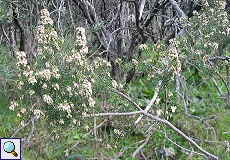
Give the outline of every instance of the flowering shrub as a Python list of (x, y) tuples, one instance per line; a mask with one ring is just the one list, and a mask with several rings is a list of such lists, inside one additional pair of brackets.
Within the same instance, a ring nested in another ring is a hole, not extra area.
[[(93, 72), (92, 68), (88, 65), (85, 55), (88, 51), (86, 43), (85, 31), (84, 28), (78, 27), (77, 30), (76, 41), (71, 52), (65, 52), (62, 48), (62, 41), (53, 27), (53, 22), (47, 10), (43, 9), (41, 12), (41, 23), (38, 27), (37, 32), (38, 54), (34, 62), (28, 62), (26, 52), (17, 52), (17, 65), (19, 70), (17, 86), (21, 91), (20, 100), (11, 102), (10, 109), (19, 111), (17, 115), (25, 120), (35, 116), (44, 118), (50, 121), (51, 125), (63, 125), (68, 126), (69, 123), (81, 125), (81, 118), (87, 113), (91, 113), (91, 112), (95, 106), (95, 101), (93, 97), (92, 84), (94, 78), (90, 78)], [(25, 121), (22, 121), (22, 126)]]

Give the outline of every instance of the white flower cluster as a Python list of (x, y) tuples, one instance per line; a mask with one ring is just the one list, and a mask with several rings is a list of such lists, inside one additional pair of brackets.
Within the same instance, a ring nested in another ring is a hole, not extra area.
[(19, 68), (21, 66), (26, 67), (28, 63), (27, 61), (26, 54), (25, 52), (21, 51), (16, 53), (17, 57), (17, 64), (16, 64)]
[[(41, 9), (41, 25), (38, 26), (37, 31), (37, 40), (38, 44), (47, 44), (42, 47), (38, 48), (38, 55), (42, 55), (42, 52), (45, 50), (49, 52), (54, 53), (54, 50), (59, 50), (59, 46), (57, 41), (58, 37), (58, 35), (54, 28), (51, 28), (53, 24), (53, 20), (50, 17), (50, 15), (47, 9), (43, 9), (42, 11)], [(49, 25), (51, 26), (46, 26)]]
[(142, 51), (147, 49), (148, 48), (146, 44), (142, 44), (139, 46), (139, 50)]
[(118, 135), (119, 136), (124, 136), (124, 133), (120, 130), (115, 128), (114, 131), (114, 133)]
[(73, 95), (71, 86), (67, 86), (66, 89), (68, 92), (70, 97)]
[(57, 66), (53, 66), (52, 71), (52, 73), (53, 77), (58, 78), (56, 79), (60, 78), (61, 75), (59, 74), (59, 70)]
[(58, 107), (60, 110), (67, 111), (68, 115), (67, 117), (72, 117), (71, 112), (71, 108), (75, 107), (74, 106), (74, 104), (72, 103), (69, 104), (66, 100), (62, 103), (60, 103)]
[(26, 77), (31, 77), (33, 75), (33, 71), (28, 69), (29, 70), (24, 70), (22, 74)]
[(33, 109), (33, 114), (38, 117), (42, 116), (40, 115), (44, 115), (44, 114), (41, 110), (37, 109), (35, 109), (34, 111)]
[(176, 74), (180, 72), (181, 70), (181, 63), (179, 59), (179, 54), (177, 49), (179, 45), (179, 42), (175, 40), (177, 39), (172, 39), (170, 40), (169, 53), (169, 57), (171, 62), (176, 62), (176, 66), (175, 64), (170, 66), (169, 70), (172, 71), (173, 74)]
[(92, 91), (91, 84), (89, 81), (86, 80), (82, 83), (83, 87), (87, 90), (85, 90), (86, 94), (86, 96), (90, 97), (92, 95)]
[(10, 104), (9, 110), (10, 108), (10, 110), (14, 110), (14, 108), (18, 106), (18, 103), (14, 101), (11, 101)]
[(44, 38), (45, 32), (45, 27), (41, 25), (39, 27), (38, 25), (37, 32), (37, 41), (39, 44), (46, 43), (48, 42), (43, 40), (46, 38)]
[(91, 82), (90, 82), (86, 80), (82, 83), (82, 85), (84, 88), (84, 90), (80, 91), (81, 93), (82, 94), (86, 96), (87, 98), (88, 96), (88, 103), (90, 107), (94, 107), (96, 102), (94, 100), (92, 97), (92, 91)]
[(112, 87), (118, 89), (122, 89), (123, 87), (123, 85), (119, 83), (119, 84), (114, 80), (112, 80)]
[(83, 65), (84, 63), (81, 56), (80, 52), (77, 51), (73, 49), (71, 52), (72, 52), (72, 55), (66, 57), (66, 61), (69, 63), (71, 63), (73, 61), (77, 62), (79, 65)]
[(37, 73), (36, 72), (36, 76), (38, 76), (40, 78), (44, 78), (45, 80), (49, 80), (51, 77), (51, 73), (50, 69), (44, 69), (42, 70)]
[(94, 64), (94, 68), (98, 68), (102, 66), (106, 66), (105, 65), (108, 67), (111, 67), (111, 63), (100, 57), (95, 57), (93, 64)]
[(92, 107), (94, 107), (96, 102), (94, 100), (92, 97), (89, 97), (88, 102), (89, 102), (89, 106)]
[(64, 124), (64, 120), (62, 119), (60, 119), (59, 122), (60, 124)]
[(28, 78), (28, 82), (33, 85), (36, 83), (37, 83), (37, 81), (35, 77), (33, 76)]
[(76, 45), (83, 47), (79, 50), (80, 52), (81, 53), (88, 53), (87, 41), (86, 40), (85, 29), (82, 27), (77, 27), (76, 29), (77, 33), (76, 38)]
[(24, 82), (23, 81), (19, 81), (17, 84), (18, 89), (22, 89), (21, 88), (24, 84)]
[(30, 97), (31, 96), (35, 94), (35, 91), (34, 90), (30, 90), (29, 93)]
[(52, 98), (48, 95), (44, 94), (43, 97), (42, 97), (44, 102), (50, 105), (54, 104), (53, 103), (53, 102)]
[(41, 15), (40, 20), (41, 18), (41, 23), (44, 25), (51, 24), (49, 25), (53, 25), (53, 21), (50, 17), (49, 11), (46, 9), (42, 9), (41, 11)]

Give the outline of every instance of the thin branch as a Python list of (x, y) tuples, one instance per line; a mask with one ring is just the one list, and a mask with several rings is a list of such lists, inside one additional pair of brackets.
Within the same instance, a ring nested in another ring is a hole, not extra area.
[(227, 102), (226, 103), (229, 108), (230, 106), (230, 89), (229, 91), (230, 85), (230, 68), (229, 70), (230, 65), (226, 65), (226, 78), (228, 91), (226, 96), (226, 100)]
[(2, 25), (1, 27), (3, 34), (3, 35), (6, 39), (6, 41), (11, 48), (12, 46), (10, 44), (10, 40), (6, 33), (4, 28), (3, 27)]
[(185, 17), (186, 16), (184, 12), (179, 6), (175, 0), (169, 0), (169, 1), (174, 9), (175, 9), (180, 17)]
[(121, 92), (117, 90), (113, 89), (114, 93), (115, 92), (122, 97), (126, 99), (130, 102), (140, 111), (142, 111), (142, 110), (136, 102), (135, 102), (129, 97)]
[(95, 117), (106, 116), (130, 116), (134, 115), (141, 114), (143, 113), (143, 109), (142, 111), (135, 111), (131, 112), (117, 113), (109, 112), (111, 113), (104, 113), (90, 114), (85, 115), (84, 117), (90, 117), (97, 116)]
[(217, 156), (212, 154), (205, 150), (201, 147), (194, 141), (189, 137), (182, 132), (182, 131), (177, 128), (172, 124), (168, 121), (164, 119), (162, 119), (146, 112), (143, 112), (143, 114), (151, 118), (155, 119), (155, 120), (160, 122), (166, 125), (176, 132), (181, 136), (186, 139), (186, 140), (192, 144), (199, 150), (206, 155), (211, 157), (217, 160), (218, 160), (218, 157)]
[(31, 131), (28, 137), (24, 143), (22, 147), (23, 148), (28, 144), (29, 144), (31, 138), (34, 132), (35, 128), (35, 124), (34, 124), (36, 120), (37, 122), (37, 117), (36, 117), (32, 119), (31, 118), (32, 127)]
[(36, 121), (37, 121), (39, 117), (36, 116), (34, 117), (29, 121), (25, 124), (17, 129), (13, 135), (12, 134), (11, 138), (15, 137), (15, 136), (20, 130), (24, 128), (28, 125), (31, 123), (29, 122)]
[[(151, 100), (147, 106), (144, 111), (148, 112), (148, 111), (152, 106), (154, 103), (158, 95), (160, 89), (162, 85), (162, 80), (160, 80), (157, 85), (155, 89), (154, 95), (153, 96)], [(142, 119), (143, 115), (138, 116), (140, 117), (135, 121), (135, 124), (138, 124), (141, 119)]]
[(226, 61), (224, 60), (229, 61), (230, 61), (230, 56), (214, 56), (216, 57), (211, 57), (207, 59), (210, 61), (214, 61), (219, 60)]
[(138, 152), (147, 144), (152, 134), (151, 130), (150, 132), (149, 130), (148, 135), (143, 144), (138, 147), (134, 152), (132, 156), (135, 157)]
[(230, 93), (230, 88), (229, 88), (227, 83), (226, 83), (224, 78), (223, 77), (219, 72), (217, 69), (218, 68), (214, 66), (214, 67), (216, 70), (217, 75), (219, 76), (223, 83), (226, 87), (228, 93)]
[(221, 89), (214, 78), (211, 78), (211, 79), (216, 87), (220, 95), (224, 94), (223, 93)]
[(171, 142), (183, 151), (187, 151), (183, 153), (185, 153), (190, 155), (190, 154), (194, 153), (198, 155), (205, 156), (205, 154), (199, 153), (192, 150), (187, 149), (181, 146), (172, 140), (170, 139), (166, 136), (166, 139)]
[[(74, 144), (67, 150), (64, 151), (67, 153), (71, 150), (75, 148), (80, 142), (80, 140), (76, 141), (78, 142), (74, 142), (76, 143)], [(83, 139), (89, 135), (93, 132), (94, 132), (95, 128), (91, 130), (82, 137), (82, 139)], [(96, 126), (96, 129), (100, 128), (103, 124), (107, 122), (105, 119), (103, 122)]]

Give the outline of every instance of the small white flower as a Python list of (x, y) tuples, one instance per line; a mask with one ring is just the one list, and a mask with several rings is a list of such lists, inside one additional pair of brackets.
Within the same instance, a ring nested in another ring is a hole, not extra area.
[(24, 85), (24, 83), (25, 82), (21, 81), (17, 84), (18, 89), (21, 89), (22, 85)]
[(90, 127), (87, 125), (85, 127), (86, 130), (89, 130)]
[(47, 84), (45, 82), (42, 86), (43, 89), (47, 89)]
[(89, 103), (90, 108), (91, 107), (94, 107), (95, 106), (95, 102), (92, 97), (89, 97), (89, 101), (88, 99)]
[(172, 92), (169, 91), (168, 96), (169, 97), (173, 96)]
[(73, 123), (76, 124), (77, 120), (75, 119), (73, 119)]
[(17, 113), (17, 117), (21, 117), (21, 114), (19, 113)]
[(112, 146), (109, 144), (107, 144), (106, 147), (108, 149), (112, 149)]
[(29, 70), (25, 70), (27, 71), (23, 71), (23, 75), (26, 77), (28, 77), (32, 75), (33, 73), (33, 71)]
[(62, 119), (60, 119), (59, 122), (60, 124), (64, 124), (64, 120)]
[(25, 107), (24, 109), (23, 107), (20, 112), (23, 113), (27, 112), (26, 111)]
[(46, 62), (45, 64), (46, 68), (50, 68), (51, 67), (49, 62)]
[(132, 59), (132, 61), (136, 66), (138, 63), (139, 62), (135, 59)]
[(40, 117), (41, 115), (45, 115), (44, 114), (41, 110), (37, 109), (35, 109), (34, 111), (33, 109), (33, 114), (36, 116)]
[(20, 123), (20, 125), (24, 127), (25, 125), (24, 121), (23, 119)]
[(54, 89), (55, 90), (59, 90), (59, 86), (56, 82), (55, 84), (52, 84), (52, 86)]
[(54, 77), (58, 79), (58, 77), (59, 79), (61, 75), (59, 74), (59, 70), (57, 66), (55, 66), (54, 68), (53, 66), (52, 74)]
[(44, 94), (46, 95), (43, 95), (43, 101), (48, 104), (51, 105), (53, 104), (53, 102), (52, 98), (48, 95)]
[(70, 111), (71, 108), (71, 107), (66, 100), (64, 102), (59, 104), (58, 108), (62, 110), (66, 111), (70, 110), (69, 112), (71, 112), (71, 110)]
[(119, 87), (118, 86), (117, 82), (114, 80), (112, 80), (112, 86), (115, 88)]
[(140, 51), (145, 50), (148, 48), (146, 44), (142, 44), (139, 46), (139, 50), (142, 50)]
[(36, 83), (37, 83), (37, 81), (35, 77), (33, 76), (34, 77), (30, 77), (28, 80), (29, 83), (33, 85)]
[(177, 108), (176, 106), (171, 106), (172, 113), (176, 113), (175, 112)]
[(158, 117), (164, 112), (160, 109), (159, 109), (155, 111), (157, 112), (156, 113)]
[(159, 104), (160, 100), (160, 98), (157, 98), (155, 102), (155, 104)]
[(69, 86), (66, 87), (66, 88), (68, 92), (71, 92), (72, 90), (73, 89)]

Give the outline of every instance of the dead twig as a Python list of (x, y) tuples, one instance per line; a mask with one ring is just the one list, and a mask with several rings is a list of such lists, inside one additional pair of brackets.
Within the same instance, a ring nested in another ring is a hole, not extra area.
[(138, 147), (134, 152), (132, 156), (135, 157), (138, 152), (147, 144), (152, 134), (152, 133), (153, 132), (149, 131), (147, 136), (143, 144)]
[[(162, 85), (162, 80), (160, 80), (157, 85), (155, 89), (154, 95), (153, 96), (151, 100), (147, 106), (144, 111), (147, 112), (149, 112), (147, 111), (151, 108), (155, 101), (158, 95), (160, 89)], [(142, 119), (143, 115), (140, 115), (138, 119), (135, 121), (135, 125), (138, 124), (141, 119)]]

